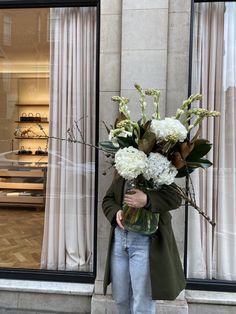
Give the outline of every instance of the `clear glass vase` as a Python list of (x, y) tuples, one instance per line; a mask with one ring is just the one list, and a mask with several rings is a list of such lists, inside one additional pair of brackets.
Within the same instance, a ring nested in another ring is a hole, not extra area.
[[(145, 235), (150, 235), (154, 234), (157, 230), (158, 229), (159, 215), (158, 213), (154, 213), (150, 210), (143, 208), (135, 208), (131, 207), (124, 203), (123, 208), (123, 223), (125, 230), (126, 230), (139, 233)], [(135, 181), (132, 181), (127, 183), (128, 191), (127, 189), (126, 193), (132, 193), (130, 190), (133, 188), (139, 188)]]

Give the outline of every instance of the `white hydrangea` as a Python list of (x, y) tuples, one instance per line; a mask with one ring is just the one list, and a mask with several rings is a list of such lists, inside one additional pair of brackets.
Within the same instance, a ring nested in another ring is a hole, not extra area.
[(166, 157), (158, 153), (150, 153), (148, 160), (146, 164), (146, 167), (143, 173), (144, 178), (147, 180), (153, 179), (155, 187), (156, 186), (157, 187), (164, 184), (169, 185), (174, 182), (174, 180), (178, 172), (177, 170)]
[(115, 167), (120, 175), (121, 176), (127, 180), (131, 180), (137, 178), (138, 175), (142, 174), (146, 166), (147, 161), (147, 157), (145, 153), (131, 146), (129, 146), (129, 147), (121, 149), (119, 149), (115, 155)]
[(178, 120), (174, 118), (164, 118), (166, 119), (162, 120), (153, 119), (150, 126), (150, 130), (156, 135), (157, 142), (164, 141), (172, 140), (177, 142), (178, 141), (182, 142), (186, 139), (187, 135), (187, 130), (182, 123)]

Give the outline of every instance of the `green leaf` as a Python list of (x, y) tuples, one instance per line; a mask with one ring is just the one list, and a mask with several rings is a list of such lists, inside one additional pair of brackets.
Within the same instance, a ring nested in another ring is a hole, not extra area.
[(186, 161), (194, 161), (198, 160), (204, 156), (211, 150), (212, 146), (212, 144), (207, 140), (203, 139), (199, 139), (195, 141), (193, 150), (192, 151), (186, 159)]
[(211, 166), (212, 166), (212, 162), (208, 161), (210, 160), (205, 159), (201, 158), (203, 159), (199, 159), (195, 161), (189, 162), (188, 160), (187, 165), (192, 168), (197, 168), (201, 167), (201, 168), (205, 169)]
[(99, 144), (103, 150), (104, 148), (104, 150), (109, 153), (113, 153), (118, 152), (116, 151), (120, 148), (119, 147), (115, 147), (112, 143), (111, 141), (101, 141), (103, 142), (99, 142)]
[(179, 169), (178, 170), (178, 175), (177, 173), (176, 178), (180, 178), (185, 177), (189, 174), (190, 174), (195, 170), (198, 168), (202, 168), (205, 169), (211, 166), (212, 166), (212, 164), (209, 160), (205, 159), (200, 159), (194, 162), (187, 162), (187, 167), (185, 166)]
[(137, 148), (137, 144), (136, 143), (132, 137), (117, 137), (117, 140), (121, 148), (132, 146), (136, 148)]

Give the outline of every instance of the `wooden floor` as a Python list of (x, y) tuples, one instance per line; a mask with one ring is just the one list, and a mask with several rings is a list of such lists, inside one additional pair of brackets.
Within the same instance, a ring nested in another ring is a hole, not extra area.
[(15, 209), (11, 207), (5, 209), (0, 208), (0, 268), (15, 268), (40, 269), (40, 260), (43, 234), (44, 216), (44, 210), (26, 209)]

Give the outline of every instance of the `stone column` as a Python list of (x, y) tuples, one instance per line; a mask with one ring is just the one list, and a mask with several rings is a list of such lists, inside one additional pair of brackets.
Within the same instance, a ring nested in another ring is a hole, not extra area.
[[(161, 106), (162, 116), (165, 112), (167, 68), (168, 28), (168, 9), (169, 5), (168, 0), (139, 0), (135, 1), (129, 0), (123, 0), (122, 28), (122, 40), (121, 63), (121, 93), (131, 99), (130, 106), (134, 118), (141, 115), (138, 103), (138, 95), (134, 87), (135, 82), (139, 83), (144, 88), (157, 88), (161, 90)], [(147, 113), (153, 113), (153, 108), (150, 104), (147, 108)]]
[[(188, 50), (190, 26), (190, 0), (108, 0), (101, 0), (101, 73), (100, 78), (101, 82), (100, 91), (100, 121), (104, 120), (109, 123), (113, 122), (117, 113), (117, 109), (110, 99), (112, 95), (121, 94), (131, 99), (130, 106), (134, 118), (140, 115), (137, 93), (133, 85), (136, 81), (144, 88), (159, 88), (161, 92), (161, 116), (172, 114), (183, 99), (187, 97), (188, 71)], [(98, 231), (98, 248), (97, 277), (95, 287), (95, 293), (92, 299), (92, 313), (101, 314), (107, 313), (111, 314), (116, 312), (113, 302), (109, 294), (105, 298), (102, 294), (102, 282), (104, 271), (109, 227), (101, 211), (101, 202), (112, 176), (102, 177), (101, 173), (105, 166), (104, 160), (101, 155), (99, 167), (100, 171), (99, 178)], [(187, 313), (187, 305), (183, 292), (176, 301), (170, 302), (161, 301), (157, 302), (157, 313)], [(183, 257), (183, 250), (184, 210), (180, 209), (174, 214), (173, 223), (177, 241), (181, 256)], [(100, 124), (100, 139), (106, 138), (105, 128)], [(150, 103), (147, 109), (149, 114), (154, 111)]]
[[(120, 64), (121, 42), (121, 20), (122, 0), (101, 0), (101, 18), (100, 41), (100, 87), (99, 136), (100, 140), (107, 140), (107, 133), (103, 124), (102, 121), (105, 121), (108, 125), (113, 124), (118, 113), (118, 107), (111, 100), (112, 95), (120, 95)], [(113, 313), (112, 310), (113, 303), (109, 295), (111, 290), (108, 290), (108, 296), (104, 297), (103, 294), (103, 280), (105, 265), (107, 250), (108, 239), (110, 227), (102, 212), (101, 205), (103, 197), (112, 179), (112, 170), (104, 177), (102, 173), (108, 166), (102, 154), (99, 154), (99, 168), (98, 191), (98, 219), (97, 242), (97, 275), (95, 285), (95, 291), (92, 300), (92, 304), (91, 313), (101, 314), (108, 313)]]

